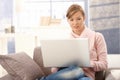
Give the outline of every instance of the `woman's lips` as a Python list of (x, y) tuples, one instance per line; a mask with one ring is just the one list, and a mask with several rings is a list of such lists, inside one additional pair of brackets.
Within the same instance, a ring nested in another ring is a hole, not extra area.
[(78, 28), (80, 26), (74, 26), (74, 28)]

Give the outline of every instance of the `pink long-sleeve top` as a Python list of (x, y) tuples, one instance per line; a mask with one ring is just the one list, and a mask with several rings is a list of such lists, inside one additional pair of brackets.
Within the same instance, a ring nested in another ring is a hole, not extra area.
[(93, 31), (86, 27), (83, 32), (82, 32), (80, 36), (77, 35), (72, 32), (72, 37), (77, 38), (88, 38), (89, 42), (89, 47), (90, 55), (91, 65), (94, 67), (88, 68), (83, 68), (84, 71), (86, 76), (90, 77), (91, 79), (95, 80), (95, 72), (97, 71), (101, 71), (107, 69), (107, 63), (108, 65), (107, 60), (107, 50), (106, 43), (102, 34), (98, 32)]

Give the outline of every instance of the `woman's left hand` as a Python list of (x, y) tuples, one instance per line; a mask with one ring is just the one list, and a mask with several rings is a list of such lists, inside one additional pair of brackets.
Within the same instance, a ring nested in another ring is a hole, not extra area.
[(51, 72), (54, 73), (55, 73), (59, 70), (58, 69), (57, 67), (53, 67), (52, 69), (51, 67)]

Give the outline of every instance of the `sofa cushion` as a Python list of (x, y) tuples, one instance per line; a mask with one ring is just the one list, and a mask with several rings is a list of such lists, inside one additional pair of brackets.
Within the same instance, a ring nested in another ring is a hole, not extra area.
[(35, 79), (44, 75), (40, 67), (29, 57), (26, 53), (22, 52), (14, 54), (3, 55), (0, 55), (0, 63), (2, 66), (14, 80), (35, 80)]

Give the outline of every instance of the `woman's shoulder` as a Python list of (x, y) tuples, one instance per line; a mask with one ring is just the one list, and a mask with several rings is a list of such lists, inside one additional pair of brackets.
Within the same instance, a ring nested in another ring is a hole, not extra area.
[(103, 34), (99, 32), (95, 32), (95, 35), (97, 39), (103, 39), (104, 38)]
[(89, 28), (86, 28), (86, 32), (88, 37), (91, 37), (95, 35), (95, 31)]
[(97, 31), (93, 30), (89, 28), (86, 28), (86, 29), (88, 33), (88, 35), (97, 37), (98, 38), (104, 37), (103, 36), (103, 34)]

